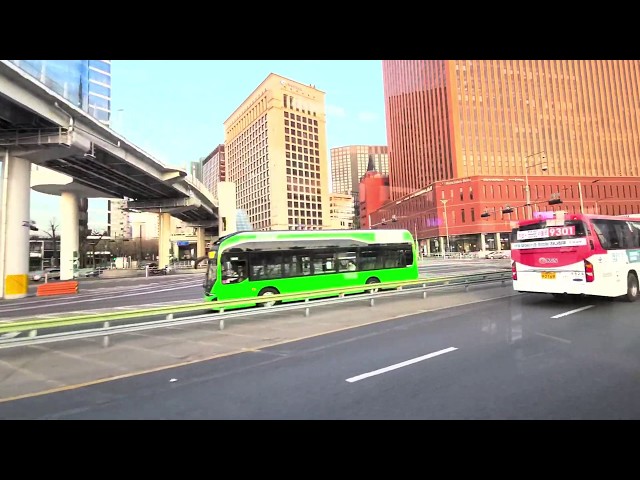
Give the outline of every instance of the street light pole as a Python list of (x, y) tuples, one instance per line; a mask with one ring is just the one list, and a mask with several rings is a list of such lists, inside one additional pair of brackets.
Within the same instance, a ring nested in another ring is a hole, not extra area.
[(579, 192), (580, 208), (580, 213), (584, 213), (584, 205), (583, 198), (582, 185), (580, 181), (578, 183)]
[[(523, 162), (525, 178), (526, 204), (528, 208), (529, 214), (529, 218), (532, 218), (532, 211), (530, 190), (528, 173), (528, 169), (531, 167), (542, 164), (542, 162), (535, 163), (531, 165), (528, 164), (528, 159), (542, 154), (542, 158), (544, 159), (545, 151), (541, 151), (524, 157)], [(547, 170), (546, 166), (543, 166), (543, 171)]]
[(448, 201), (448, 199), (441, 199), (442, 204), (443, 202), (444, 210), (445, 227), (446, 239), (446, 246), (445, 253), (442, 258), (446, 258), (446, 252), (450, 250), (449, 239), (448, 221), (447, 214), (446, 205)]
[[(582, 185), (580, 181), (578, 183), (579, 192), (580, 206), (580, 212), (584, 214), (584, 207), (583, 196)], [(600, 179), (596, 179), (591, 182), (591, 184), (596, 183), (600, 181)], [(595, 202), (596, 204), (596, 210), (597, 208), (597, 202)]]

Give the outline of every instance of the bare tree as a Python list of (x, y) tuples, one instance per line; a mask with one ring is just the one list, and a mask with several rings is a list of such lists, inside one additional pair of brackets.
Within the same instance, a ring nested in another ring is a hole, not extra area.
[(56, 266), (56, 263), (60, 264), (57, 258), (58, 247), (57, 249), (57, 241), (60, 235), (56, 233), (59, 227), (59, 226), (55, 217), (49, 220), (49, 230), (43, 230), (52, 240), (53, 245), (52, 247), (52, 251), (51, 266)]
[(140, 248), (140, 256), (141, 256), (140, 260), (150, 259), (154, 259), (158, 252), (158, 246), (159, 242), (157, 238), (150, 239), (144, 239), (139, 243), (141, 243)]
[[(97, 245), (98, 245), (104, 236), (108, 235), (108, 232), (106, 230), (101, 232), (97, 230), (91, 230), (91, 231), (84, 240), (83, 245), (87, 245), (91, 247), (92, 255), (92, 268), (95, 269), (96, 267), (96, 257), (95, 253)], [(88, 239), (89, 235), (90, 236), (99, 238)]]

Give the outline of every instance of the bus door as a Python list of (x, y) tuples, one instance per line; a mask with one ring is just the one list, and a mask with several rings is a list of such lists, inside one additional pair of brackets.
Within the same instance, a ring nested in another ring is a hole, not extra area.
[(599, 277), (615, 283), (618, 291), (625, 291), (627, 283), (627, 267), (628, 259), (627, 250), (634, 248), (637, 243), (634, 237), (634, 229), (629, 227), (629, 222), (623, 221), (616, 219), (605, 219), (595, 218), (591, 220), (591, 224), (594, 234), (599, 244), (598, 255), (594, 261), (594, 268), (595, 274)]

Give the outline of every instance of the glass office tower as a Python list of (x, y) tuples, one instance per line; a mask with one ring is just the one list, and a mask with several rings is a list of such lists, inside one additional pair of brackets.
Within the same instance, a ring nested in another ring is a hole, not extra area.
[(111, 101), (111, 65), (110, 60), (10, 60), (17, 66), (56, 92), (106, 125), (109, 125)]
[[(95, 118), (106, 126), (110, 126), (111, 100), (111, 60), (9, 60), (15, 65), (63, 97)], [(81, 245), (88, 234), (88, 200), (84, 198), (79, 198), (79, 240)]]

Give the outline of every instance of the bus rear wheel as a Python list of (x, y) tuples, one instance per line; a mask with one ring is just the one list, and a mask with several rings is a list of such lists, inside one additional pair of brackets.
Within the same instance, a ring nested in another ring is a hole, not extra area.
[[(279, 293), (277, 289), (269, 287), (270, 288), (265, 288), (260, 291), (258, 295), (259, 296), (269, 296), (278, 295)], [(264, 302), (260, 302), (259, 305), (265, 307), (271, 307), (277, 304), (279, 302), (273, 301), (268, 301)]]
[(638, 297), (639, 291), (639, 287), (638, 278), (634, 272), (629, 272), (627, 279), (627, 290), (626, 297), (627, 301), (632, 302), (636, 301)]
[[(380, 283), (379, 279), (375, 277), (371, 277), (367, 279), (365, 283), (368, 285), (371, 284), (375, 284)], [(377, 293), (379, 289), (378, 288), (374, 288), (372, 289), (368, 289), (367, 292), (370, 293)]]

